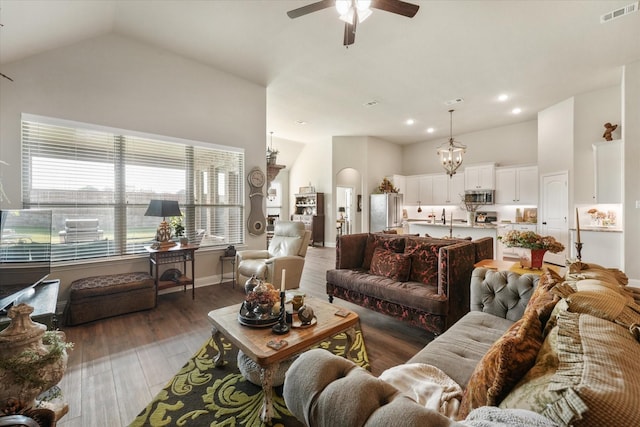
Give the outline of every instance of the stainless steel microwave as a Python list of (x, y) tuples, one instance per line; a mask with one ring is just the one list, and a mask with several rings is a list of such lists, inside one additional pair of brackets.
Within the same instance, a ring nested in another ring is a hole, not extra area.
[(482, 204), (494, 204), (494, 200), (495, 190), (466, 190), (465, 193), (465, 202), (475, 203)]

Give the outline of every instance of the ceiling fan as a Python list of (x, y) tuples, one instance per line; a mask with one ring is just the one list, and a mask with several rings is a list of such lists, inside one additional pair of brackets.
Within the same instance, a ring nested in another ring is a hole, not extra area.
[(355, 41), (356, 26), (372, 14), (371, 8), (382, 10), (411, 18), (417, 13), (419, 6), (399, 0), (322, 0), (287, 12), (288, 16), (293, 19), (334, 6), (340, 15), (340, 19), (345, 22), (344, 39), (344, 46), (352, 45)]

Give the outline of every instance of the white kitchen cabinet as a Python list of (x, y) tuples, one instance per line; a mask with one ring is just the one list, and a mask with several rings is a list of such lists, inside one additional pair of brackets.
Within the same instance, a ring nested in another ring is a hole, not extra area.
[(460, 204), (462, 195), (464, 195), (464, 174), (456, 174), (451, 177), (446, 174), (438, 174), (432, 176), (433, 202), (434, 205), (456, 205)]
[(465, 190), (495, 190), (495, 164), (485, 164), (487, 165), (467, 166), (464, 171), (465, 183)]
[(419, 182), (420, 187), (419, 191), (420, 199), (421, 204), (425, 205), (429, 205), (433, 204), (433, 175), (421, 175)]
[(518, 167), (496, 168), (495, 173), (496, 188), (495, 199), (495, 204), (512, 204), (537, 205), (538, 201), (538, 170), (537, 166), (530, 166), (526, 167)]
[(622, 203), (622, 190), (624, 181), (623, 172), (623, 166), (624, 160), (623, 158), (624, 148), (622, 139), (613, 141), (606, 141), (593, 144), (595, 189), (594, 202), (601, 203)]
[[(583, 244), (581, 251), (582, 262), (598, 264), (610, 268), (616, 268), (624, 271), (624, 263), (623, 256), (624, 252), (623, 237), (623, 231), (617, 231), (601, 230), (593, 231), (581, 228), (580, 239)], [(572, 258), (577, 258), (575, 246), (575, 230), (572, 230), (571, 235), (572, 235), (570, 251)]]
[(416, 175), (406, 176), (405, 183), (406, 190), (404, 193), (404, 203), (411, 205), (417, 205), (420, 200), (420, 176)]

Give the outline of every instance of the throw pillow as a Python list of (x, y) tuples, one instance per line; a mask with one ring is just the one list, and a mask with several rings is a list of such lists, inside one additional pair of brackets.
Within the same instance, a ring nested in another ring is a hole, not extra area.
[(370, 273), (375, 275), (387, 277), (393, 280), (404, 282), (408, 281), (411, 265), (411, 258), (407, 255), (403, 253), (397, 253), (381, 248), (376, 248), (371, 262)]
[(398, 253), (402, 253), (404, 251), (405, 243), (405, 239), (397, 235), (374, 234), (370, 233), (366, 243), (362, 268), (366, 270), (370, 270), (371, 263), (375, 249), (379, 247)]
[(465, 390), (458, 415), (458, 419), (464, 419), (471, 410), (483, 406), (497, 406), (513, 387), (535, 363), (536, 357), (543, 341), (541, 324), (536, 311), (529, 309), (524, 312), (523, 317), (512, 325), (501, 338), (496, 341), (479, 362), (471, 376)]
[(531, 309), (537, 312), (543, 329), (544, 328), (555, 306), (560, 299), (561, 298), (550, 291), (563, 280), (561, 276), (552, 269), (545, 268), (543, 273), (540, 278), (539, 282), (530, 299), (526, 309), (527, 310)]
[(633, 356), (638, 353), (640, 346), (628, 329), (612, 322), (585, 314), (567, 312), (558, 313), (558, 370), (549, 383), (549, 391), (559, 392), (560, 398), (548, 405), (543, 414), (560, 425), (587, 426), (623, 426), (640, 425), (640, 359)]
[(438, 256), (440, 247), (451, 245), (451, 242), (428, 238), (424, 239), (418, 238), (409, 238), (403, 251), (411, 257), (411, 270), (409, 278), (410, 281), (434, 285), (438, 285), (438, 276), (439, 268), (438, 264), (439, 258)]

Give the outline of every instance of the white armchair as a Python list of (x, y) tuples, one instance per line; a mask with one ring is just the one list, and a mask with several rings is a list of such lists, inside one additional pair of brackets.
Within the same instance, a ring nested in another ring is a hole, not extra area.
[(260, 279), (270, 283), (277, 289), (281, 287), (282, 269), (286, 270), (286, 289), (291, 289), (299, 287), (304, 261), (311, 235), (310, 231), (305, 229), (303, 222), (277, 221), (275, 225), (274, 233), (267, 250), (250, 250), (238, 251), (236, 255), (236, 277), (241, 285), (253, 275)]

